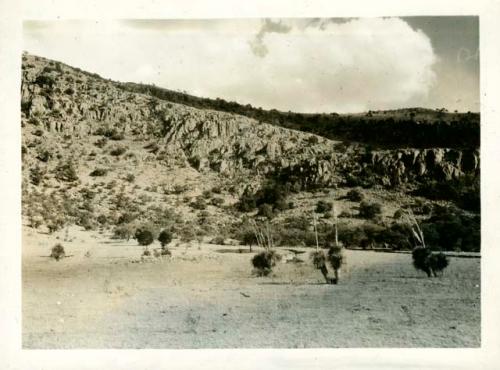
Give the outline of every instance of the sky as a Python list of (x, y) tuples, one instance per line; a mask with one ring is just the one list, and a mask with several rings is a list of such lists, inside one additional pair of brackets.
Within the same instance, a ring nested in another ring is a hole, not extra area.
[(84, 20), (24, 21), (24, 50), (33, 54), (60, 61), (114, 80), (149, 83), (203, 97), (220, 98), (267, 109), (308, 113), (321, 112), (355, 113), (369, 110), (392, 109), (411, 107), (446, 108), (451, 111), (479, 111), (479, 19), (475, 17), (448, 17), (284, 19), (172, 20), (114, 20), (98, 21)]

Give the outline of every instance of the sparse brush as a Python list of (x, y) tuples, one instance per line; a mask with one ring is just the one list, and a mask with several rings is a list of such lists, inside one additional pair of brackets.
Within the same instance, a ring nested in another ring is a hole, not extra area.
[(268, 250), (270, 251), (265, 251), (260, 253), (256, 255), (252, 258), (252, 264), (256, 271), (259, 276), (267, 276), (272, 270), (272, 269), (281, 258), (279, 254), (273, 250)]
[(65, 251), (63, 246), (59, 243), (58, 244), (57, 244), (51, 249), (51, 253), (50, 257), (55, 259), (57, 261), (65, 257)]
[(144, 249), (143, 254), (142, 252), (142, 256), (147, 256), (145, 257), (150, 256), (151, 256), (151, 251), (150, 253), (149, 249)]

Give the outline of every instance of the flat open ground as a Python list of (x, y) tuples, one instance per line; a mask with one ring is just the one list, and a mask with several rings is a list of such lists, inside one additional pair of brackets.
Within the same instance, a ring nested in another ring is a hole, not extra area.
[[(235, 247), (193, 244), (172, 247), (172, 258), (138, 263), (142, 250), (134, 241), (114, 241), (96, 233), (84, 232), (74, 227), (69, 234), (74, 240), (64, 241), (64, 231), (50, 236), (25, 228), (23, 246), (23, 348), (250, 348), (263, 347), (286, 348), (323, 347), (480, 347), (480, 258), (453, 258), (443, 277), (430, 279), (413, 268), (410, 254), (381, 253), (366, 251), (346, 251), (347, 261), (338, 286), (325, 285), (320, 272), (314, 269), (304, 253), (304, 264), (279, 263), (271, 277), (252, 277), (249, 253), (219, 253), (218, 249), (239, 249)], [(47, 258), (53, 245), (60, 240), (71, 257), (58, 262)]]

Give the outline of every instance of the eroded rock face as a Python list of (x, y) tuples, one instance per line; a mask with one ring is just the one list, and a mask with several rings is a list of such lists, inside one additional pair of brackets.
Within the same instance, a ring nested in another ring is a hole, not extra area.
[(80, 138), (94, 135), (104, 129), (112, 129), (124, 135), (157, 143), (159, 150), (149, 155), (153, 161), (160, 156), (170, 163), (185, 162), (200, 172), (213, 171), (229, 177), (243, 173), (257, 175), (276, 174), (298, 179), (304, 184), (312, 185), (316, 184), (331, 185), (341, 181), (340, 174), (368, 167), (376, 174), (382, 176), (392, 186), (426, 177), (438, 179), (453, 179), (468, 173), (479, 173), (479, 150), (466, 152), (443, 148), (419, 150), (411, 149), (373, 151), (367, 156), (364, 150), (355, 147), (339, 149), (335, 142), (318, 136), (261, 123), (246, 117), (228, 113), (194, 108), (164, 101), (144, 95), (127, 92), (117, 87), (114, 83), (72, 68), (26, 54), (23, 61), (22, 100), (22, 121), (25, 126), (36, 119), (49, 135), (70, 134)]

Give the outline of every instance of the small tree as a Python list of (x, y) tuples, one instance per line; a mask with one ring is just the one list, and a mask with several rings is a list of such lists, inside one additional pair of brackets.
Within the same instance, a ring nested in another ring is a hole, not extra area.
[(159, 235), (158, 237), (158, 241), (160, 242), (162, 247), (164, 247), (172, 241), (172, 234), (167, 230), (162, 230)]
[(135, 234), (135, 238), (141, 246), (147, 246), (154, 242), (153, 232), (147, 229), (137, 229), (137, 230)]
[(65, 251), (63, 246), (59, 243), (52, 247), (50, 257), (55, 259), (57, 261), (65, 257)]

